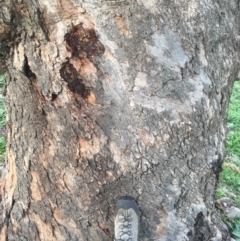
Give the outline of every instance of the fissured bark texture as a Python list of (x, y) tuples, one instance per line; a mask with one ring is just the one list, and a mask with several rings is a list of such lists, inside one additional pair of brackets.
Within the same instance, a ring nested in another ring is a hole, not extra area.
[(233, 82), (237, 75), (239, 63), (239, 1), (194, 0), (190, 1), (141, 0), (0, 0), (1, 21), (0, 30), (0, 73), (5, 72), (8, 139), (6, 173), (1, 184), (2, 201), (1, 240), (16, 241), (21, 240), (62, 241), (66, 240), (99, 241), (113, 240), (114, 206), (119, 196), (128, 195), (135, 197), (141, 212), (139, 241), (157, 240), (162, 241), (213, 241), (230, 240), (227, 228), (220, 222), (214, 211), (213, 199), (225, 151), (225, 120)]

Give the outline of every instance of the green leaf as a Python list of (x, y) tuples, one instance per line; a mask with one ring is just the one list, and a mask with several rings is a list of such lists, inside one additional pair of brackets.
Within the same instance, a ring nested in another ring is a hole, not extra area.
[(238, 228), (234, 229), (232, 233), (235, 237), (240, 238), (240, 227), (236, 227)]

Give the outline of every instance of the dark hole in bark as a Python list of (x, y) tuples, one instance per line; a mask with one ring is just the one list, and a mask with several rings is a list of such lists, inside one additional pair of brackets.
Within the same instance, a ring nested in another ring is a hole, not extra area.
[(216, 163), (215, 162), (212, 169), (215, 175), (216, 175), (217, 181), (219, 181), (219, 177), (221, 172), (222, 172), (222, 159), (220, 156)]
[(24, 74), (31, 80), (36, 79), (36, 76), (34, 72), (33, 73), (29, 65), (28, 64), (28, 59), (25, 55), (23, 70)]
[(203, 241), (210, 240), (210, 229), (207, 221), (206, 221), (204, 216), (202, 212), (201, 212), (197, 214), (197, 216), (195, 220), (194, 229), (194, 236), (192, 240), (195, 241)]
[(57, 98), (57, 94), (53, 93), (52, 92), (51, 99), (53, 101)]

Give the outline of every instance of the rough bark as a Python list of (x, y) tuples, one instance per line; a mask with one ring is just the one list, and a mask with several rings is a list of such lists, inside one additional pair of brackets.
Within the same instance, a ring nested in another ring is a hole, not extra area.
[(6, 72), (6, 93), (8, 144), (6, 168), (7, 172), (1, 185), (3, 212), (1, 224), (1, 240), (113, 240), (113, 212), (116, 201), (120, 196), (131, 195), (137, 200), (141, 213), (140, 240), (183, 241), (229, 240), (228, 232), (215, 213), (213, 203), (214, 195), (225, 152), (225, 122), (229, 98), (234, 80), (237, 75), (239, 62), (239, 2), (235, 0), (230, 1), (196, 0), (191, 1), (139, 0), (50, 0), (1, 0), (0, 5), (1, 19), (0, 36), (1, 73)]

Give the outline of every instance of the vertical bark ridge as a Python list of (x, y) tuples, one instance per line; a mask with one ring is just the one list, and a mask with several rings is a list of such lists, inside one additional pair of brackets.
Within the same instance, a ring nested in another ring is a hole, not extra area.
[[(15, 32), (7, 75), (8, 150), (7, 173), (5, 180), (5, 218), (2, 222), (2, 236), (9, 240), (113, 240), (114, 205), (119, 196), (130, 195), (137, 200), (141, 213), (140, 240), (230, 240), (225, 226), (219, 225), (219, 220), (214, 213), (213, 198), (224, 155), (225, 121), (231, 88), (238, 69), (238, 22), (237, 1), (222, 3), (210, 1), (181, 1), (174, 3), (163, 1), (114, 1), (65, 1), (39, 1), (20, 1), (12, 4), (12, 16), (9, 21)], [(5, 31), (4, 39), (12, 31)], [(6, 23), (3, 28), (10, 28)], [(6, 0), (1, 5), (6, 6)]]

